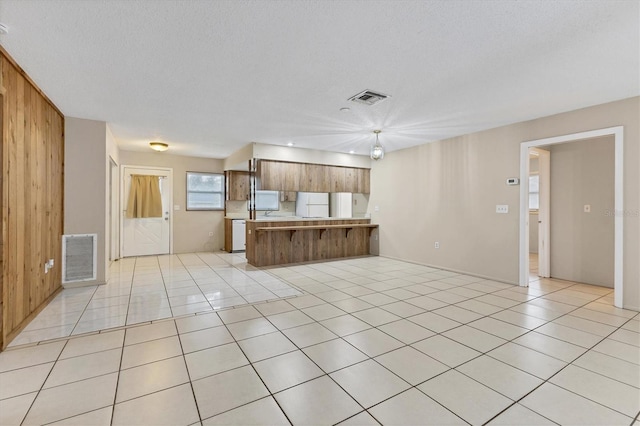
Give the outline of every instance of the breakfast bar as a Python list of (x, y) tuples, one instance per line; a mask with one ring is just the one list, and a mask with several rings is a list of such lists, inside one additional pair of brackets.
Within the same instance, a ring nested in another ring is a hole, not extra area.
[(254, 266), (265, 266), (368, 255), (371, 250), (371, 238), (377, 230), (378, 224), (370, 224), (370, 219), (307, 218), (279, 218), (270, 220), (264, 219), (246, 221), (246, 256), (248, 263)]

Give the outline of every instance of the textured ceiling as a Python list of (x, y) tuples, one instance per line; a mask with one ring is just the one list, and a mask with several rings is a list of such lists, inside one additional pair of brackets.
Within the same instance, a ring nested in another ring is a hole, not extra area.
[[(196, 1), (109, 0), (75, 1), (42, 0), (22, 1), (1, 0), (0, 21), (9, 28), (9, 34), (0, 36), (2, 45), (67, 116), (107, 121), (122, 149), (147, 150), (150, 139), (168, 142), (174, 154), (222, 158), (250, 142), (281, 144), (292, 142), (299, 147), (366, 154), (375, 129), (382, 129), (381, 143), (391, 150), (633, 96), (640, 94), (640, 1), (593, 0), (583, 1), (301, 1)], [(386, 101), (371, 107), (348, 102), (347, 98), (367, 88), (391, 95)], [(351, 112), (340, 112), (340, 107), (351, 107)]]

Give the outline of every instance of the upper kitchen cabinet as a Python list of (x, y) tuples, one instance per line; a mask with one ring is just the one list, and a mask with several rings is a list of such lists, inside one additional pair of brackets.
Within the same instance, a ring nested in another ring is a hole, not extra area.
[(250, 185), (250, 176), (249, 172), (243, 171), (227, 171), (228, 187), (228, 199), (231, 201), (244, 201), (249, 199)]
[(257, 169), (257, 176), (260, 189), (265, 190), (312, 192), (338, 192), (369, 193), (370, 186), (369, 181), (370, 173), (369, 169), (333, 166), (317, 164), (284, 162), (268, 160), (260, 160)]
[(329, 182), (330, 186), (329, 188), (329, 192), (353, 192), (347, 189), (345, 177), (347, 168), (343, 167), (330, 166), (328, 167), (329, 173)]
[(364, 169), (361, 168), (357, 169), (356, 168), (357, 182), (356, 186), (357, 190), (352, 192), (356, 193), (369, 194), (370, 192), (370, 169)]

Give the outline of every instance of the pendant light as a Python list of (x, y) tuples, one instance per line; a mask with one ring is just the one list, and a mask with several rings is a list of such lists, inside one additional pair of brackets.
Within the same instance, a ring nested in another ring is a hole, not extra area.
[(377, 161), (383, 159), (384, 155), (384, 149), (382, 145), (380, 144), (379, 139), (379, 133), (381, 133), (381, 130), (376, 130), (372, 131), (374, 132), (376, 136), (376, 140), (374, 145), (372, 145), (370, 153), (370, 158)]

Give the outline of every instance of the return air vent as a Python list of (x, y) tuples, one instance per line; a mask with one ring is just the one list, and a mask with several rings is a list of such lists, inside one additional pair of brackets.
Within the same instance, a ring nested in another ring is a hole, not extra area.
[(348, 99), (351, 101), (371, 106), (380, 102), (388, 98), (389, 96), (381, 93), (368, 90), (362, 92)]
[(78, 234), (74, 235), (63, 235), (63, 239), (62, 256), (63, 260), (62, 267), (63, 283), (67, 283), (94, 280), (96, 279), (97, 251), (97, 234)]

